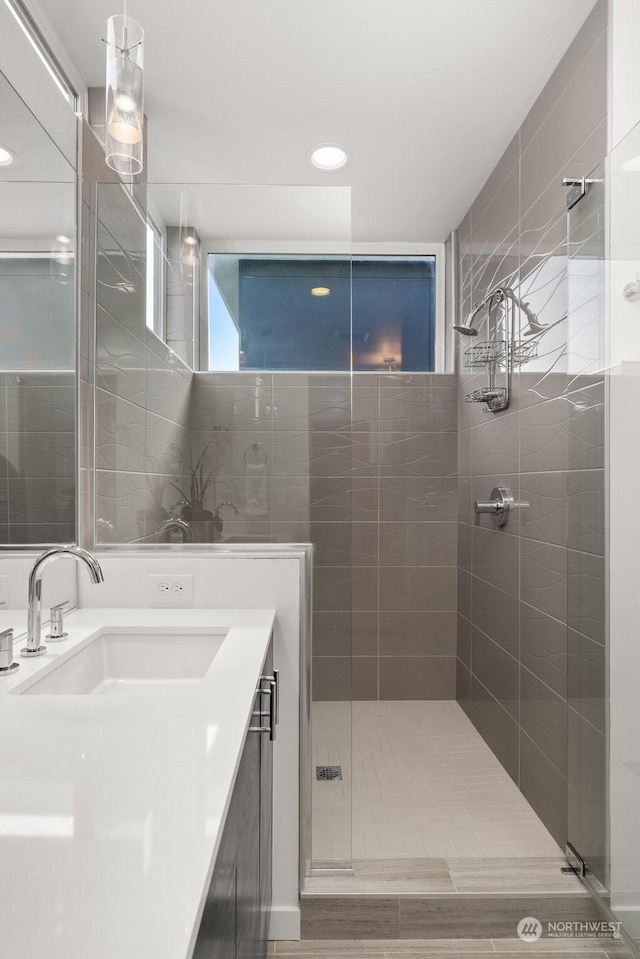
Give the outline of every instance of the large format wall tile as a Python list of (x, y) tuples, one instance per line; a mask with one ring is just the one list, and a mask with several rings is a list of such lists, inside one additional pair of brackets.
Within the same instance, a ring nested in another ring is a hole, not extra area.
[(542, 473), (523, 473), (520, 478), (520, 500), (529, 503), (528, 507), (519, 511), (520, 527), (520, 534), (527, 538), (558, 545), (567, 545), (567, 475), (562, 472), (544, 472)]
[(545, 755), (527, 734), (522, 730), (520, 737), (520, 788), (526, 798), (540, 817), (560, 846), (564, 848), (567, 836), (567, 779)]
[(567, 406), (565, 398), (558, 398), (523, 410), (520, 415), (521, 430), (520, 439), (520, 468), (523, 473), (533, 473), (547, 471), (562, 471), (567, 469)]
[(474, 674), (488, 691), (516, 720), (519, 711), (518, 661), (478, 629), (474, 627), (472, 635), (472, 668)]
[(566, 621), (567, 609), (567, 554), (565, 548), (522, 538), (520, 543), (521, 559), (521, 597), (523, 601), (538, 608), (559, 620)]
[(411, 432), (415, 431), (436, 432), (444, 431), (457, 432), (457, 392), (455, 387), (438, 388), (390, 386), (382, 385), (380, 391), (380, 430), (389, 432), (398, 431)]
[(569, 704), (579, 715), (602, 733), (606, 734), (606, 651), (603, 645), (569, 628), (568, 639), (567, 695)]
[(485, 634), (504, 650), (517, 659), (519, 650), (519, 608), (518, 599), (474, 575), (472, 579), (472, 589), (471, 606), (474, 624)]
[(469, 717), (513, 780), (518, 783), (519, 726), (517, 722), (489, 692), (476, 677), (474, 673), (471, 673), (469, 700), (462, 703)]
[(96, 393), (96, 468), (124, 471), (144, 472), (146, 456), (145, 431), (145, 412), (139, 407), (102, 390), (98, 389)]
[(434, 478), (416, 479), (381, 477), (379, 485), (380, 497), (380, 521), (455, 521), (457, 517), (457, 480), (453, 478)]
[(410, 611), (379, 612), (379, 648), (381, 656), (456, 656), (456, 611), (435, 611), (428, 612)]
[(476, 527), (473, 531), (473, 574), (493, 586), (517, 598), (519, 590), (519, 561), (518, 538), (507, 535), (500, 530)]
[[(457, 699), (561, 846), (567, 838), (568, 803), (572, 802), (572, 833), (595, 864), (604, 862), (600, 779), (604, 685), (604, 462), (604, 245), (605, 239), (604, 190), (597, 182), (567, 219), (565, 177), (599, 172), (606, 149), (607, 2), (598, 1), (458, 229), (460, 315), (464, 317), (494, 284), (510, 285), (547, 332), (532, 336), (526, 311), (514, 309), (514, 338), (532, 345), (532, 353), (514, 367), (510, 408), (493, 416), (480, 405), (464, 403), (465, 394), (487, 384), (487, 371), (467, 365), (470, 350), (489, 336), (489, 319), (477, 318), (478, 340), (456, 337), (459, 477)], [(529, 503), (496, 530), (489, 516), (473, 515), (473, 500), (487, 499), (493, 486), (508, 485), (517, 499)], [(570, 758), (571, 800), (567, 790), (567, 751)], [(567, 710), (574, 724), (567, 732)]]
[(571, 840), (584, 857), (599, 880), (604, 883), (607, 879), (607, 831), (601, 827), (606, 820), (608, 784), (607, 777), (607, 746), (606, 735), (597, 729), (570, 706), (568, 712), (569, 739), (572, 745), (568, 755), (568, 789), (569, 817), (571, 825)]
[(402, 657), (381, 657), (379, 668), (380, 700), (452, 700), (455, 695), (455, 656), (404, 656)]
[[(190, 429), (210, 429), (208, 421), (198, 422), (194, 414), (191, 370), (146, 326), (146, 234), (143, 220), (120, 184), (101, 184), (85, 194), (92, 207), (85, 210), (89, 220), (97, 223), (98, 256), (87, 258), (96, 262), (96, 341), (95, 346), (96, 420), (95, 434), (97, 537), (99, 542), (127, 542), (156, 533), (167, 512), (178, 504), (181, 494), (172, 487), (191, 460)], [(87, 379), (93, 379), (91, 343), (82, 341), (81, 350)], [(91, 276), (83, 276), (83, 310), (90, 311)], [(82, 435), (90, 435), (89, 423), (85, 423)]]
[(567, 706), (566, 699), (559, 696), (530, 672), (526, 668), (522, 668), (520, 674), (520, 722), (522, 730), (532, 739), (550, 761), (566, 776), (567, 752)]
[(520, 414), (507, 412), (502, 415), (494, 415), (472, 430), (472, 450), (471, 457), (473, 474), (477, 476), (481, 474), (490, 476), (517, 473), (520, 447)]
[(379, 454), (380, 476), (407, 476), (414, 477), (455, 476), (457, 469), (457, 437), (455, 433), (443, 433), (380, 432), (379, 437)]
[(561, 697), (567, 697), (567, 629), (566, 624), (555, 619), (538, 609), (525, 603), (520, 603), (520, 655), (522, 665), (544, 682)]
[(574, 550), (604, 555), (605, 545), (605, 482), (604, 469), (573, 471), (568, 474), (567, 502), (568, 524), (568, 547)]
[(453, 611), (456, 607), (457, 590), (456, 583), (456, 571), (454, 567), (406, 567), (381, 570), (379, 596), (380, 610), (389, 611)]
[(605, 559), (601, 557), (569, 549), (567, 566), (568, 586), (568, 599), (567, 622), (571, 628), (601, 643), (605, 643), (605, 614), (606, 606)]
[(380, 563), (381, 567), (396, 566), (455, 566), (457, 551), (457, 529), (455, 523), (428, 522), (430, 523), (379, 523)]

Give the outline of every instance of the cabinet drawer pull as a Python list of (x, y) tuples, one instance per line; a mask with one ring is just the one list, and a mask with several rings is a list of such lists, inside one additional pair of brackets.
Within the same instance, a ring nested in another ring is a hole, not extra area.
[[(269, 718), (269, 725), (261, 726), (249, 727), (249, 732), (269, 733), (271, 741), (275, 741), (276, 737), (276, 727), (279, 722), (279, 670), (273, 669), (273, 675), (262, 676), (260, 680), (260, 684), (256, 691), (256, 695), (260, 697), (260, 702), (262, 702), (262, 696), (269, 695), (269, 710), (264, 712), (261, 708), (252, 712), (252, 716), (258, 717), (261, 719)], [(267, 683), (266, 689), (262, 684)]]
[(277, 682), (273, 679), (270, 683), (270, 693), (269, 709), (270, 737), (271, 741), (275, 741), (276, 737), (277, 715)]
[(276, 726), (279, 722), (279, 670), (274, 669), (272, 675), (263, 676), (260, 680), (269, 684), (269, 690), (265, 690), (271, 693), (275, 701), (274, 713)]

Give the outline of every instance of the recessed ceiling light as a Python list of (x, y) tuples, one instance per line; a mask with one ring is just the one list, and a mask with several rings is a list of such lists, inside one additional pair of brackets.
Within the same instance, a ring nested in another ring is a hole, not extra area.
[(330, 288), (326, 287), (315, 287), (310, 290), (312, 296), (321, 297), (327, 296), (331, 293)]
[(310, 162), (318, 169), (329, 172), (338, 170), (345, 166), (349, 160), (349, 154), (341, 147), (334, 144), (324, 144), (313, 148), (309, 155)]
[(0, 145), (0, 167), (4, 167), (12, 165), (14, 162), (15, 158), (11, 151), (4, 146)]
[(633, 172), (635, 173), (640, 172), (640, 156), (635, 156), (623, 163), (623, 170), (626, 172)]

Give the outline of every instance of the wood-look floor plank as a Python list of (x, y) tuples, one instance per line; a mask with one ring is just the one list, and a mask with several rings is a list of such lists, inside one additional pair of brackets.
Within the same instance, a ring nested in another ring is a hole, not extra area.
[(422, 959), (498, 959), (521, 959), (524, 953), (533, 958), (536, 954), (547, 959), (606, 959), (610, 955), (620, 959), (626, 952), (625, 947), (610, 940), (573, 938), (560, 940), (542, 940), (533, 944), (515, 940), (415, 940), (353, 940), (281, 941), (272, 943), (272, 955), (277, 959)]
[(493, 946), (502, 959), (502, 953), (531, 955), (532, 951), (539, 954), (543, 954), (560, 951), (567, 953), (590, 951), (599, 953), (603, 951), (610, 952), (619, 946), (612, 939), (592, 938), (577, 938), (557, 939), (543, 938), (533, 944), (529, 942), (524, 942), (517, 938), (502, 938), (492, 940)]
[(279, 959), (294, 959), (298, 956), (308, 959), (328, 959), (328, 957), (343, 956), (352, 959), (362, 959), (363, 955), (380, 959), (392, 951), (395, 956), (407, 959), (417, 959), (422, 956), (434, 957), (445, 956), (449, 959), (458, 955), (484, 957), (495, 957), (496, 953), (490, 940), (433, 940), (429, 941), (391, 940), (382, 940), (280, 941), (275, 943), (275, 956)]
[(540, 893), (582, 891), (580, 880), (573, 874), (563, 874), (560, 869), (566, 865), (566, 859), (559, 857), (533, 858), (463, 858), (446, 860), (455, 889), (462, 893), (485, 892), (536, 892)]
[(405, 898), (400, 901), (400, 937), (413, 939), (424, 938), (512, 938), (521, 919), (526, 916), (534, 916), (540, 920), (544, 928), (549, 921), (588, 921), (601, 920), (601, 916), (594, 902), (587, 896), (551, 896), (546, 898), (531, 896), (506, 896), (494, 897), (490, 895), (463, 899), (453, 897), (439, 898)]
[(346, 897), (342, 899), (320, 898), (301, 899), (301, 935), (303, 940), (340, 939), (399, 939), (399, 899), (395, 899)]

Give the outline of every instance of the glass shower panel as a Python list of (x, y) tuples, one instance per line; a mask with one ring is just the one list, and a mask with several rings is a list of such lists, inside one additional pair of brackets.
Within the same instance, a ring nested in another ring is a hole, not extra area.
[[(352, 551), (352, 497), (356, 480), (377, 466), (368, 460), (364, 425), (352, 437), (351, 306), (351, 196), (349, 187), (151, 183), (132, 196), (118, 184), (99, 184), (97, 205), (96, 464), (96, 541), (103, 543), (135, 542), (152, 547), (161, 542), (189, 550), (190, 542), (181, 543), (186, 525), (195, 543), (211, 544), (212, 549), (255, 544), (311, 543), (314, 547), (313, 639), (301, 694), (302, 791), (301, 824), (303, 873), (315, 868), (351, 866), (352, 607), (359, 561)], [(303, 344), (304, 367), (296, 372), (288, 368), (294, 337)], [(336, 355), (345, 361), (336, 367), (327, 359)], [(151, 223), (156, 245), (148, 243)]]
[(568, 590), (567, 599), (568, 801), (568, 839), (571, 848), (586, 865), (591, 881), (599, 891), (608, 886), (606, 799), (605, 594), (605, 545), (604, 526), (605, 504), (604, 388), (605, 376), (605, 179), (602, 165), (590, 175), (586, 194), (568, 213), (568, 312), (567, 401), (568, 419), (567, 428), (568, 460), (567, 493), (568, 550), (567, 569)]
[(609, 702), (610, 898), (612, 913), (635, 942), (640, 941), (640, 832), (637, 821), (640, 804), (640, 700), (638, 693), (640, 672), (640, 645), (638, 641), (638, 539), (640, 531), (636, 501), (640, 471), (640, 445), (638, 441), (638, 411), (640, 407), (640, 282), (640, 127), (634, 128), (610, 155), (608, 174), (609, 198), (608, 342), (609, 358), (608, 395), (608, 556), (610, 610), (608, 642)]

